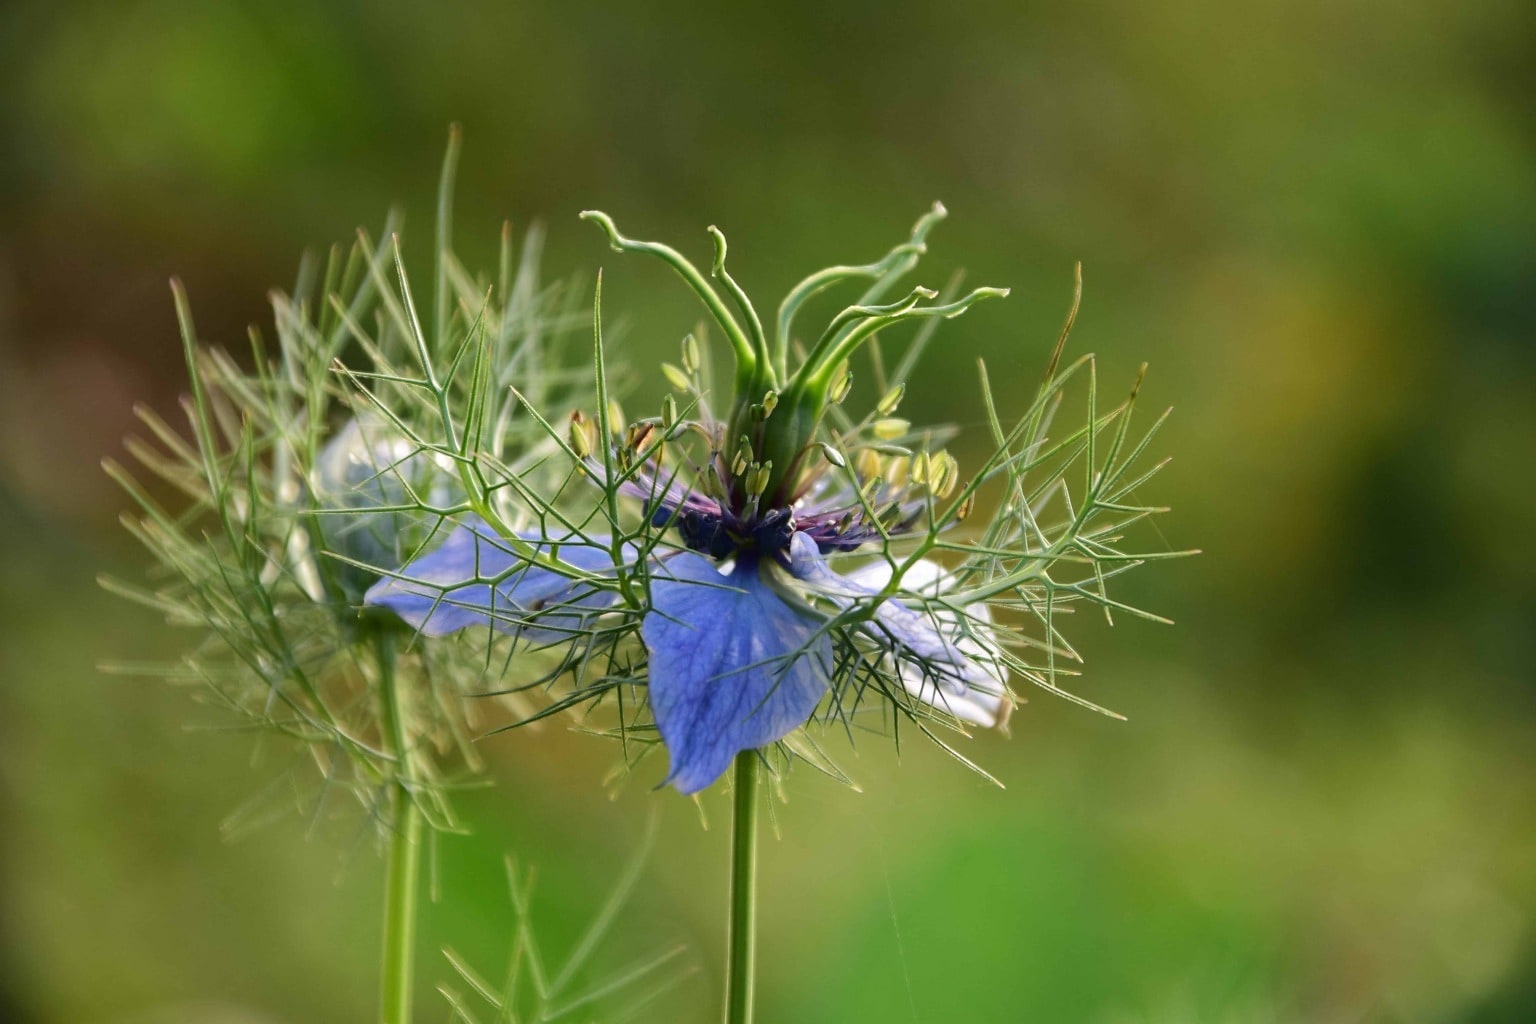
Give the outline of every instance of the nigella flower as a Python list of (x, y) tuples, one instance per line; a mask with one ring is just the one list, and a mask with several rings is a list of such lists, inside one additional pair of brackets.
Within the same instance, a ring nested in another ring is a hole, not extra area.
[[(401, 778), (435, 822), (447, 821), (446, 799), (435, 783), (437, 759), (425, 753), (407, 760), (390, 748), (446, 750), (471, 733), (459, 693), (484, 690), (484, 666), (426, 651), (395, 652), (396, 632), (384, 616), (358, 616), (358, 605), (387, 572), (442, 541), (445, 520), (473, 506), (496, 510), (477, 490), (487, 471), (466, 475), (462, 446), (470, 443), (520, 474), (522, 484), (546, 486), (538, 469), (557, 450), (540, 431), (508, 426), (514, 392), (537, 391), (547, 408), (590, 403), (544, 355), (580, 322), (563, 316), (539, 280), (537, 238), (525, 246), (515, 288), (493, 309), (471, 276), (442, 293), (446, 308), (467, 304), (479, 311), (473, 322), (444, 315), (428, 341), (414, 317), (415, 299), (402, 272), (395, 286), (388, 276), (392, 243), (373, 245), (363, 235), (352, 250), (333, 249), (327, 264), (302, 268), (295, 295), (273, 294), (274, 337), (236, 357), (200, 344), (184, 292), (173, 286), (191, 387), (186, 407), (192, 434), (143, 410), (149, 438), (131, 440), (129, 450), (159, 486), (146, 489), (121, 467), (110, 468), (141, 510), (129, 527), (160, 565), (153, 588), (111, 584), (202, 636), (193, 652), (165, 674), (203, 681), (220, 707), (319, 749), (316, 801), (348, 784), (374, 809), (392, 800), (390, 781)], [(407, 676), (431, 679), (399, 707), (359, 698), (361, 684), (385, 685)], [(473, 441), (462, 415), (445, 426), (441, 410), (467, 407), (471, 396), (495, 443)], [(495, 375), (439, 371), (465, 365), (498, 368)], [(184, 496), (181, 507), (162, 507), (156, 493)], [(451, 359), (473, 348), (478, 360)], [(430, 386), (432, 402), (418, 398)]]
[[(701, 298), (730, 343), (735, 369), (723, 417), (712, 411), (713, 390), (698, 341), (685, 339), (681, 364), (662, 367), (673, 388), (659, 415), (622, 428), (607, 408), (599, 423), (575, 414), (563, 446), (576, 474), (592, 480), (609, 531), (502, 532), (466, 516), (444, 544), (375, 584), (367, 601), (394, 609), (428, 638), (484, 623), (539, 646), (589, 637), (605, 614), (627, 612), (643, 643), (649, 708), (671, 761), (667, 781), (686, 794), (711, 785), (740, 753), (770, 746), (807, 723), (825, 704), (830, 716), (847, 717), (875, 689), (926, 732), (926, 721), (987, 727), (1003, 723), (1013, 703), (1007, 680), (1015, 674), (1054, 691), (1055, 661), (1076, 658), (1049, 620), (1055, 606), (1086, 598), (1113, 608), (1103, 582), (1140, 559), (1114, 551), (1115, 529), (1146, 513), (1126, 500), (1123, 418), (1109, 458), (1075, 506), (1062, 474), (1076, 459), (1094, 459), (1093, 437), (1130, 404), (1047, 448), (1045, 428), (1060, 397), (1055, 355), (1038, 398), (1016, 428), (1004, 429), (986, 397), (997, 450), (962, 488), (958, 460), (933, 446), (947, 431), (917, 430), (894, 415), (905, 391), (899, 381), (859, 420), (843, 408), (852, 388), (848, 360), (880, 331), (908, 320), (947, 318), (1007, 291), (981, 287), (947, 303), (920, 286), (895, 303), (879, 302), (924, 249), (925, 236), (945, 211), (937, 206), (887, 258), (868, 266), (835, 267), (806, 278), (781, 304), (772, 345), (752, 304), (724, 268), (725, 240), (716, 230), (714, 274), (740, 312), (734, 315), (705, 277), (674, 249), (622, 237), (606, 215), (591, 212), (617, 250), (646, 252), (668, 262)], [(812, 344), (798, 344), (792, 324), (803, 302), (833, 284), (862, 278), (871, 282), (860, 302), (842, 311)], [(999, 481), (1007, 494), (1000, 512), (972, 539), (955, 536), (988, 481)], [(993, 609), (1042, 621), (1046, 635), (1034, 638), (995, 619)], [(925, 330), (904, 351), (894, 376), (906, 380), (930, 335)], [(1036, 517), (1055, 499), (1071, 510), (1065, 526), (1042, 527)], [(1065, 582), (1050, 573), (1066, 562), (1090, 566), (1092, 576)], [(1024, 475), (1054, 457), (1054, 476), (1025, 488)], [(539, 520), (572, 523), (549, 500), (541, 506)], [(1026, 647), (1046, 652), (1043, 666), (1021, 656)], [(597, 347), (599, 396), (605, 393), (600, 339)], [(950, 568), (929, 555), (949, 551)]]
[[(738, 349), (738, 378), (747, 382), (724, 422), (710, 416), (704, 386), (694, 387), (696, 416), (682, 419), (673, 412), (631, 428), (614, 473), (590, 451), (611, 442), (577, 419), (572, 452), (619, 493), (644, 501), (645, 527), (666, 532), (673, 546), (644, 559), (650, 600), (641, 617), (651, 713), (672, 760), (668, 780), (685, 794), (702, 789), (720, 776), (738, 752), (771, 745), (808, 721), (854, 657), (896, 680), (905, 692), (958, 720), (990, 727), (1007, 711), (1006, 671), (985, 652), (987, 613), (944, 604), (943, 575), (933, 563), (914, 559), (898, 577), (887, 560), (841, 575), (825, 559), (876, 547), (882, 551), (921, 520), (933, 491), (954, 485), (952, 459), (924, 455), (925, 482), (861, 478), (845, 457), (816, 439), (824, 411), (847, 395), (847, 340), (829, 335), (830, 344), (806, 360), (787, 388), (764, 345)], [(427, 637), (482, 623), (540, 645), (579, 634), (589, 620), (618, 602), (618, 593), (535, 563), (530, 554), (552, 556), (561, 565), (596, 574), (612, 569), (610, 537), (517, 535), (518, 546), (498, 537), (484, 522), (468, 518), (439, 547), (373, 586), (366, 601), (393, 609)], [(848, 319), (849, 328), (900, 319), (933, 293), (920, 289), (902, 303)], [(919, 247), (932, 218), (885, 263), (853, 272), (880, 278)], [(887, 416), (871, 422), (862, 443), (907, 432)], [(995, 290), (982, 290), (947, 306), (921, 309), (922, 315), (954, 315)], [(697, 345), (690, 342), (679, 375), (698, 378)], [(860, 630), (865, 651), (848, 650), (848, 629)], [(881, 413), (893, 412), (897, 396), (882, 403)], [(625, 559), (634, 560), (637, 547), (625, 545)], [(933, 592), (918, 595), (912, 581)]]

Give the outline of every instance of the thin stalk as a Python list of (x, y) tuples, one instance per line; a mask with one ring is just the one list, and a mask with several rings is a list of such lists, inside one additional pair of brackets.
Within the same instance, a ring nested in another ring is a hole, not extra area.
[(736, 754), (734, 775), (734, 811), (731, 853), (731, 879), (725, 1009), (724, 1024), (751, 1024), (753, 1017), (757, 855), (757, 794), (761, 756), (754, 750), (746, 750)]
[(412, 1014), (417, 898), (420, 886), (422, 814), (410, 790), (410, 751), (395, 670), (395, 640), (382, 632), (377, 641), (380, 693), (383, 712), (384, 740), (398, 764), (388, 806), (390, 835), (387, 856), (384, 930), (380, 995), (380, 1019), (383, 1024), (409, 1024)]

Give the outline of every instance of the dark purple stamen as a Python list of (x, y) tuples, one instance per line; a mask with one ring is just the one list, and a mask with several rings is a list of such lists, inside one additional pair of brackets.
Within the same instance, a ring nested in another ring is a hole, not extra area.
[(648, 474), (641, 474), (621, 487), (625, 492), (647, 500), (653, 527), (676, 526), (685, 546), (719, 560), (746, 555), (783, 558), (796, 532), (806, 534), (823, 554), (851, 551), (889, 535), (907, 532), (920, 520), (925, 506), (919, 501), (892, 501), (877, 512), (879, 524), (874, 523), (864, 505), (845, 502), (814, 502), (800, 508), (777, 508), (740, 514), (728, 509), (718, 500), (678, 486), (674, 480), (664, 482)]
[(692, 501), (679, 505), (658, 502), (653, 509), (651, 519), (654, 526), (663, 527), (669, 523), (676, 526), (687, 547), (720, 560), (752, 551), (759, 556), (778, 556), (786, 551), (796, 530), (795, 517), (791, 509), (775, 509), (748, 517), (739, 517), (721, 508), (718, 504)]

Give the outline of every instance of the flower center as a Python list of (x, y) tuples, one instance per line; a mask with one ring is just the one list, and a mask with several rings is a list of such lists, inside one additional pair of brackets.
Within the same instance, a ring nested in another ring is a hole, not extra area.
[[(674, 522), (686, 546), (717, 559), (752, 554), (758, 557), (774, 557), (787, 550), (796, 529), (794, 512), (788, 508), (774, 509), (748, 517), (739, 517), (719, 508), (703, 509), (695, 507), (686, 507), (677, 512)], [(657, 516), (664, 523), (671, 514), (659, 510)]]

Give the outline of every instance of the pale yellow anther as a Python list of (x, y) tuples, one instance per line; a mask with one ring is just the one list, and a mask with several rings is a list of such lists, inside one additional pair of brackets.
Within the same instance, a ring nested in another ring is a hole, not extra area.
[(661, 363), (661, 369), (669, 384), (675, 389), (681, 391), (689, 391), (692, 386), (691, 375), (674, 364), (668, 363)]
[(865, 480), (875, 479), (882, 475), (883, 469), (879, 455), (873, 449), (865, 448), (858, 451), (855, 468), (859, 477)]
[(910, 458), (909, 476), (912, 483), (918, 485), (928, 484), (930, 477), (931, 458), (926, 451), (919, 451)]

